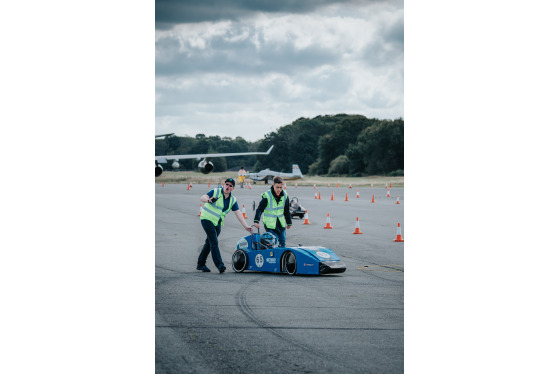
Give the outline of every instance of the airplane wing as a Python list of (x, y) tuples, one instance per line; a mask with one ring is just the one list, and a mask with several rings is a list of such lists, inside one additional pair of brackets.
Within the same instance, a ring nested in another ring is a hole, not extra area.
[(169, 155), (155, 156), (155, 178), (161, 175), (163, 171), (163, 167), (159, 164), (165, 164), (169, 161), (173, 162), (172, 163), (172, 168), (178, 168), (179, 164), (178, 160), (183, 159), (203, 159), (198, 165), (199, 170), (205, 174), (211, 173), (213, 169), (213, 165), (211, 161), (206, 160), (207, 158), (218, 157), (227, 157), (251, 155), (268, 155), (271, 151), (275, 145), (273, 145), (265, 152), (254, 152), (232, 153), (199, 154), (179, 155)]
[(171, 155), (155, 156), (155, 158), (158, 163), (165, 163), (169, 160), (192, 159), (196, 159), (216, 157), (228, 157), (235, 156), (258, 155), (268, 155), (271, 151), (275, 145), (273, 145), (265, 152), (255, 152), (233, 153), (225, 153), (203, 154), (176, 155)]
[(167, 134), (163, 134), (155, 135), (155, 138), (161, 137), (165, 137), (174, 135), (174, 133), (171, 133)]

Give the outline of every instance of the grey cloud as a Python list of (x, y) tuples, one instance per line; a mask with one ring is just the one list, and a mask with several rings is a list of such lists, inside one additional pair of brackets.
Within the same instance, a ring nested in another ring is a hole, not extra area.
[(403, 61), (404, 49), (404, 21), (401, 16), (390, 23), (380, 26), (379, 35), (361, 52), (360, 57), (362, 59), (372, 66), (380, 67), (382, 66), (399, 65), (399, 63)]
[(194, 76), (187, 78), (186, 83), (179, 85), (173, 85), (174, 79), (166, 79), (158, 78), (155, 82), (159, 97), (156, 107), (156, 116), (174, 114), (175, 107), (190, 104), (220, 105), (236, 103), (244, 105), (268, 102), (281, 103), (324, 102), (339, 99), (348, 93), (352, 86), (351, 78), (346, 71), (332, 68), (327, 72), (312, 74), (304, 73), (293, 77), (274, 73), (262, 75), (260, 79), (253, 78), (249, 81), (242, 77), (232, 78), (228, 76), (205, 74)]
[[(394, 118), (403, 115), (403, 83), (404, 27), (403, 6), (401, 1), (389, 1), (379, 5), (370, 0), (361, 3), (369, 6), (359, 7), (348, 6), (359, 2), (324, 1), (306, 2), (221, 1), (213, 0), (201, 5), (197, 2), (156, 1), (156, 8), (178, 6), (169, 15), (157, 16), (160, 21), (174, 27), (168, 30), (156, 30), (155, 56), (156, 80), (156, 126), (161, 132), (198, 133), (193, 128), (206, 128), (222, 135), (238, 136), (232, 129), (231, 122), (244, 127), (244, 134), (258, 134), (264, 124), (275, 127), (289, 123), (298, 117), (340, 113), (359, 113), (369, 117)], [(294, 16), (269, 13), (286, 11), (291, 5)], [(200, 22), (200, 20), (228, 19), (220, 22)], [(345, 5), (318, 9), (337, 2)]]
[(404, 41), (404, 19), (400, 18), (389, 27), (386, 31), (386, 40), (389, 42), (395, 42), (398, 46), (402, 48)]
[(175, 24), (225, 20), (238, 20), (243, 17), (259, 12), (270, 13), (291, 13), (298, 14), (311, 12), (319, 8), (333, 4), (341, 4), (348, 5), (390, 1), (391, 0), (277, 0), (207, 0), (203, 1), (199, 0), (155, 0), (155, 21), (156, 29), (162, 30), (172, 28)]
[(280, 44), (264, 44), (259, 48), (248, 38), (234, 42), (228, 41), (221, 37), (213, 37), (207, 41), (209, 47), (204, 49), (187, 47), (181, 52), (179, 41), (173, 37), (161, 38), (156, 45), (157, 56), (156, 61), (156, 75), (198, 74), (202, 72), (219, 71), (223, 73), (248, 74), (262, 74), (273, 71), (283, 74), (293, 74), (302, 69), (308, 69), (324, 65), (332, 65), (338, 63), (341, 57), (340, 51), (314, 45), (299, 49), (290, 41)]

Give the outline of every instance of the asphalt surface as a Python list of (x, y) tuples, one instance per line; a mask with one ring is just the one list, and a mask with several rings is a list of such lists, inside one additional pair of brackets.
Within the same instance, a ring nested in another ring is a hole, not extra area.
[[(220, 274), (209, 257), (207, 264), (212, 272), (203, 273), (195, 269), (199, 252), (206, 237), (199, 220), (200, 196), (210, 190), (207, 185), (198, 184), (188, 191), (186, 184), (155, 184), (155, 343), (156, 373), (403, 373), (404, 366), (404, 243), (394, 242), (400, 222), (402, 238), (406, 239), (404, 220), (404, 193), (402, 188), (391, 188), (389, 198), (385, 188), (340, 188), (287, 187), (288, 195), (298, 197), (300, 204), (308, 210), (310, 225), (303, 225), (303, 219), (294, 218), (293, 227), (287, 232), (287, 245), (318, 245), (331, 248), (348, 267), (344, 274), (309, 276), (250, 272), (234, 273), (231, 267), (231, 258), (238, 240), (246, 234), (233, 212), (227, 216), (219, 238), (221, 255), (227, 268), (226, 273)], [(257, 206), (261, 195), (271, 185), (258, 185), (251, 189), (235, 187), (234, 193), (240, 206), (245, 205), (247, 221), (250, 225), (254, 216), (253, 203)], [(328, 212), (333, 229), (324, 229)], [(357, 216), (362, 234), (354, 234)], [(321, 192), (321, 200), (315, 198), (315, 192)]]

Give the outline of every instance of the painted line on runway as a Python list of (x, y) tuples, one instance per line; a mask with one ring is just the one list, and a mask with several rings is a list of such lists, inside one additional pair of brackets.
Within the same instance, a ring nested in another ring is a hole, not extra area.
[(357, 269), (360, 270), (369, 271), (390, 272), (404, 272), (404, 266), (402, 265), (364, 265), (362, 266), (358, 266)]
[[(266, 328), (270, 328), (286, 330), (332, 330), (355, 331), (403, 331), (403, 329), (387, 328), (351, 328), (353, 327), (345, 328), (341, 327), (337, 328), (329, 327), (296, 327), (274, 326), (269, 326)], [(259, 330), (263, 328), (259, 326), (215, 326), (217, 325), (209, 326), (195, 326), (173, 325), (156, 325), (155, 328), (162, 328), (201, 329), (245, 329), (254, 329)]]

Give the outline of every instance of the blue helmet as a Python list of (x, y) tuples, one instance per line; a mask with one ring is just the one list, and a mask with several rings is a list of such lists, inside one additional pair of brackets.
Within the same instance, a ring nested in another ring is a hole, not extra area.
[(276, 236), (269, 232), (266, 232), (261, 235), (260, 241), (262, 248), (276, 248), (278, 244)]

